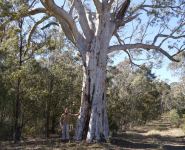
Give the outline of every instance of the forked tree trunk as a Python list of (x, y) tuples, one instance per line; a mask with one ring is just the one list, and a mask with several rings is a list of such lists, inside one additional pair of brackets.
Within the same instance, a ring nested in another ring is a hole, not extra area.
[(76, 139), (79, 140), (85, 139), (90, 142), (94, 140), (99, 141), (104, 140), (108, 138), (109, 131), (107, 114), (106, 109), (106, 94), (105, 90), (106, 86), (105, 87), (106, 75), (107, 55), (105, 50), (102, 50), (100, 44), (101, 42), (97, 39), (92, 43), (91, 48), (87, 53), (86, 51), (86, 60), (84, 64), (84, 74), (83, 78), (82, 97), (81, 102), (80, 115), (78, 119), (76, 131)]

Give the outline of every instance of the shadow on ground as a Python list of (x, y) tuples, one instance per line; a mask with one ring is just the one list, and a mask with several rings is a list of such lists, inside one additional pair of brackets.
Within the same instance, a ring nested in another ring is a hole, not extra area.
[(5, 141), (6, 142), (1, 142), (0, 147), (1, 150), (27, 150), (25, 149), (34, 150), (61, 150), (59, 149), (66, 150), (95, 150), (93, 149), (100, 150), (104, 149), (113, 150), (122, 150), (120, 149), (127, 150), (145, 150), (143, 149), (152, 150), (185, 150), (185, 139), (184, 137), (178, 138), (166, 137), (162, 137), (158, 135), (147, 136), (139, 135), (139, 133), (133, 133), (129, 132), (127, 133), (123, 133), (111, 138), (110, 142), (106, 143), (92, 144), (88, 144), (84, 142), (79, 142), (81, 143), (74, 142), (62, 143), (59, 138), (52, 138), (47, 140), (45, 139), (33, 139), (22, 141), (22, 142), (18, 144), (14, 144), (13, 142), (9, 142)]
[[(43, 139), (39, 138), (33, 139), (26, 139), (18, 144), (14, 144), (13, 142), (8, 141), (0, 142), (0, 150), (95, 150), (103, 150), (101, 149), (108, 150), (185, 150), (185, 136), (181, 136), (181, 130), (174, 130), (170, 123), (169, 123), (167, 118), (162, 117), (160, 120), (155, 120), (144, 126), (138, 127), (132, 130), (118, 134), (115, 136), (111, 138), (109, 142), (105, 143), (88, 144), (84, 142), (78, 142), (80, 143), (74, 142), (62, 143), (59, 137), (55, 137), (48, 139)], [(175, 133), (170, 131), (180, 131), (180, 136)], [(148, 135), (147, 133), (150, 133), (150, 131), (158, 131)], [(166, 133), (164, 134), (161, 133)]]
[(123, 133), (116, 136), (111, 139), (111, 144), (114, 145), (118, 146), (119, 144), (120, 148), (122, 148), (137, 149), (153, 149), (160, 150), (185, 150), (185, 137), (178, 137), (180, 138), (172, 137), (166, 137), (158, 135), (152, 135), (148, 136), (140, 135), (140, 133), (130, 132), (128, 133)]

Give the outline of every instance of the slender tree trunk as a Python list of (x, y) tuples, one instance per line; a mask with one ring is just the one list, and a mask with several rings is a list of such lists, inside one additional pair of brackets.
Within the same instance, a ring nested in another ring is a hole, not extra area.
[(48, 138), (49, 136), (49, 124), (50, 114), (50, 110), (49, 101), (47, 98), (46, 103), (45, 116), (45, 137)]
[(101, 42), (97, 39), (92, 43), (91, 48), (86, 54), (86, 61), (84, 64), (84, 75), (83, 79), (82, 96), (81, 102), (80, 115), (77, 122), (76, 133), (76, 139), (79, 140), (85, 139), (90, 142), (94, 140), (99, 141), (107, 139), (109, 134), (108, 120), (107, 116), (106, 107), (106, 84), (105, 86), (106, 78), (106, 72), (107, 58), (106, 51), (104, 50), (100, 50), (101, 48), (100, 44)]
[(49, 94), (46, 101), (45, 116), (45, 137), (48, 138), (49, 136), (50, 123), (51, 115), (50, 117), (51, 113), (51, 107), (50, 107), (52, 99), (53, 84), (54, 79), (52, 75), (49, 76), (48, 89), (48, 94)]
[(51, 133), (54, 134), (55, 134), (55, 127), (56, 119), (54, 115), (52, 115), (51, 124)]
[(21, 132), (21, 108), (20, 93), (20, 84), (21, 80), (19, 79), (18, 78), (17, 85), (17, 95), (15, 105), (15, 115), (14, 130), (14, 141), (16, 144), (19, 140), (20, 142)]
[[(16, 94), (17, 94), (15, 102), (15, 113), (14, 130), (14, 141), (16, 144), (19, 140), (20, 141), (22, 131), (22, 127), (23, 123), (22, 116), (23, 116), (21, 110), (22, 112), (21, 101), (21, 94), (20, 96), (21, 90), (21, 79), (19, 76), (17, 82), (17, 87), (16, 87), (17, 89)], [(20, 20), (19, 25), (20, 31), (21, 29), (20, 36), (19, 53), (19, 69), (21, 69), (22, 63), (24, 62), (22, 62), (23, 46), (23, 38), (22, 34), (23, 20)]]

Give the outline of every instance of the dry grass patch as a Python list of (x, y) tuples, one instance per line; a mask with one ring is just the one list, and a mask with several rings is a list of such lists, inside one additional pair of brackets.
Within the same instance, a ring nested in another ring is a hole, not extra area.
[(175, 128), (171, 129), (162, 131), (156, 130), (151, 130), (146, 133), (141, 134), (145, 136), (154, 135), (166, 136), (175, 137), (180, 137), (185, 136), (185, 134), (183, 130), (179, 128)]

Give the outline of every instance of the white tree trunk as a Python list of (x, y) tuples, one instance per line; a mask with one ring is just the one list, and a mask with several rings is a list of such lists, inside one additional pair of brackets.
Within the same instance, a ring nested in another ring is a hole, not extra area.
[(103, 141), (107, 140), (109, 135), (109, 131), (108, 118), (106, 108), (106, 70), (107, 62), (108, 46), (114, 30), (114, 26), (110, 20), (110, 13), (106, 13), (103, 15), (96, 16), (99, 20), (97, 25), (97, 29), (94, 36), (89, 45), (89, 49), (83, 53), (84, 73), (82, 93), (82, 98), (81, 102), (80, 115), (77, 122), (76, 135), (76, 139), (79, 140), (85, 139), (89, 142), (96, 141)]
[(91, 107), (90, 100), (90, 87), (89, 89), (90, 84), (88, 72), (87, 73), (85, 66), (83, 69), (83, 78), (82, 93), (81, 100), (80, 115), (77, 121), (76, 131), (75, 134), (76, 134), (75, 136), (76, 140), (80, 141), (81, 140), (85, 138), (86, 136), (86, 135), (88, 128), (90, 113), (90, 108), (91, 110), (90, 105)]
[(88, 134), (87, 135), (87, 141), (91, 142), (94, 140), (100, 141), (108, 138), (108, 132), (109, 132), (107, 115), (106, 108), (105, 95), (106, 97), (105, 88), (105, 82), (106, 74), (105, 69), (98, 67), (97, 67), (95, 80), (93, 90), (92, 97), (91, 110), (91, 114), (90, 118)]
[(105, 50), (100, 50), (101, 48), (101, 41), (97, 39), (95, 39), (93, 43), (92, 41), (91, 48), (86, 54), (86, 60), (84, 64), (84, 74), (82, 92), (82, 98), (81, 102), (80, 115), (78, 119), (76, 131), (76, 138), (77, 140), (81, 140), (85, 137), (87, 141), (91, 142), (94, 140), (104, 140), (108, 138), (109, 132), (108, 119), (106, 109), (106, 72), (107, 58), (107, 54)]

